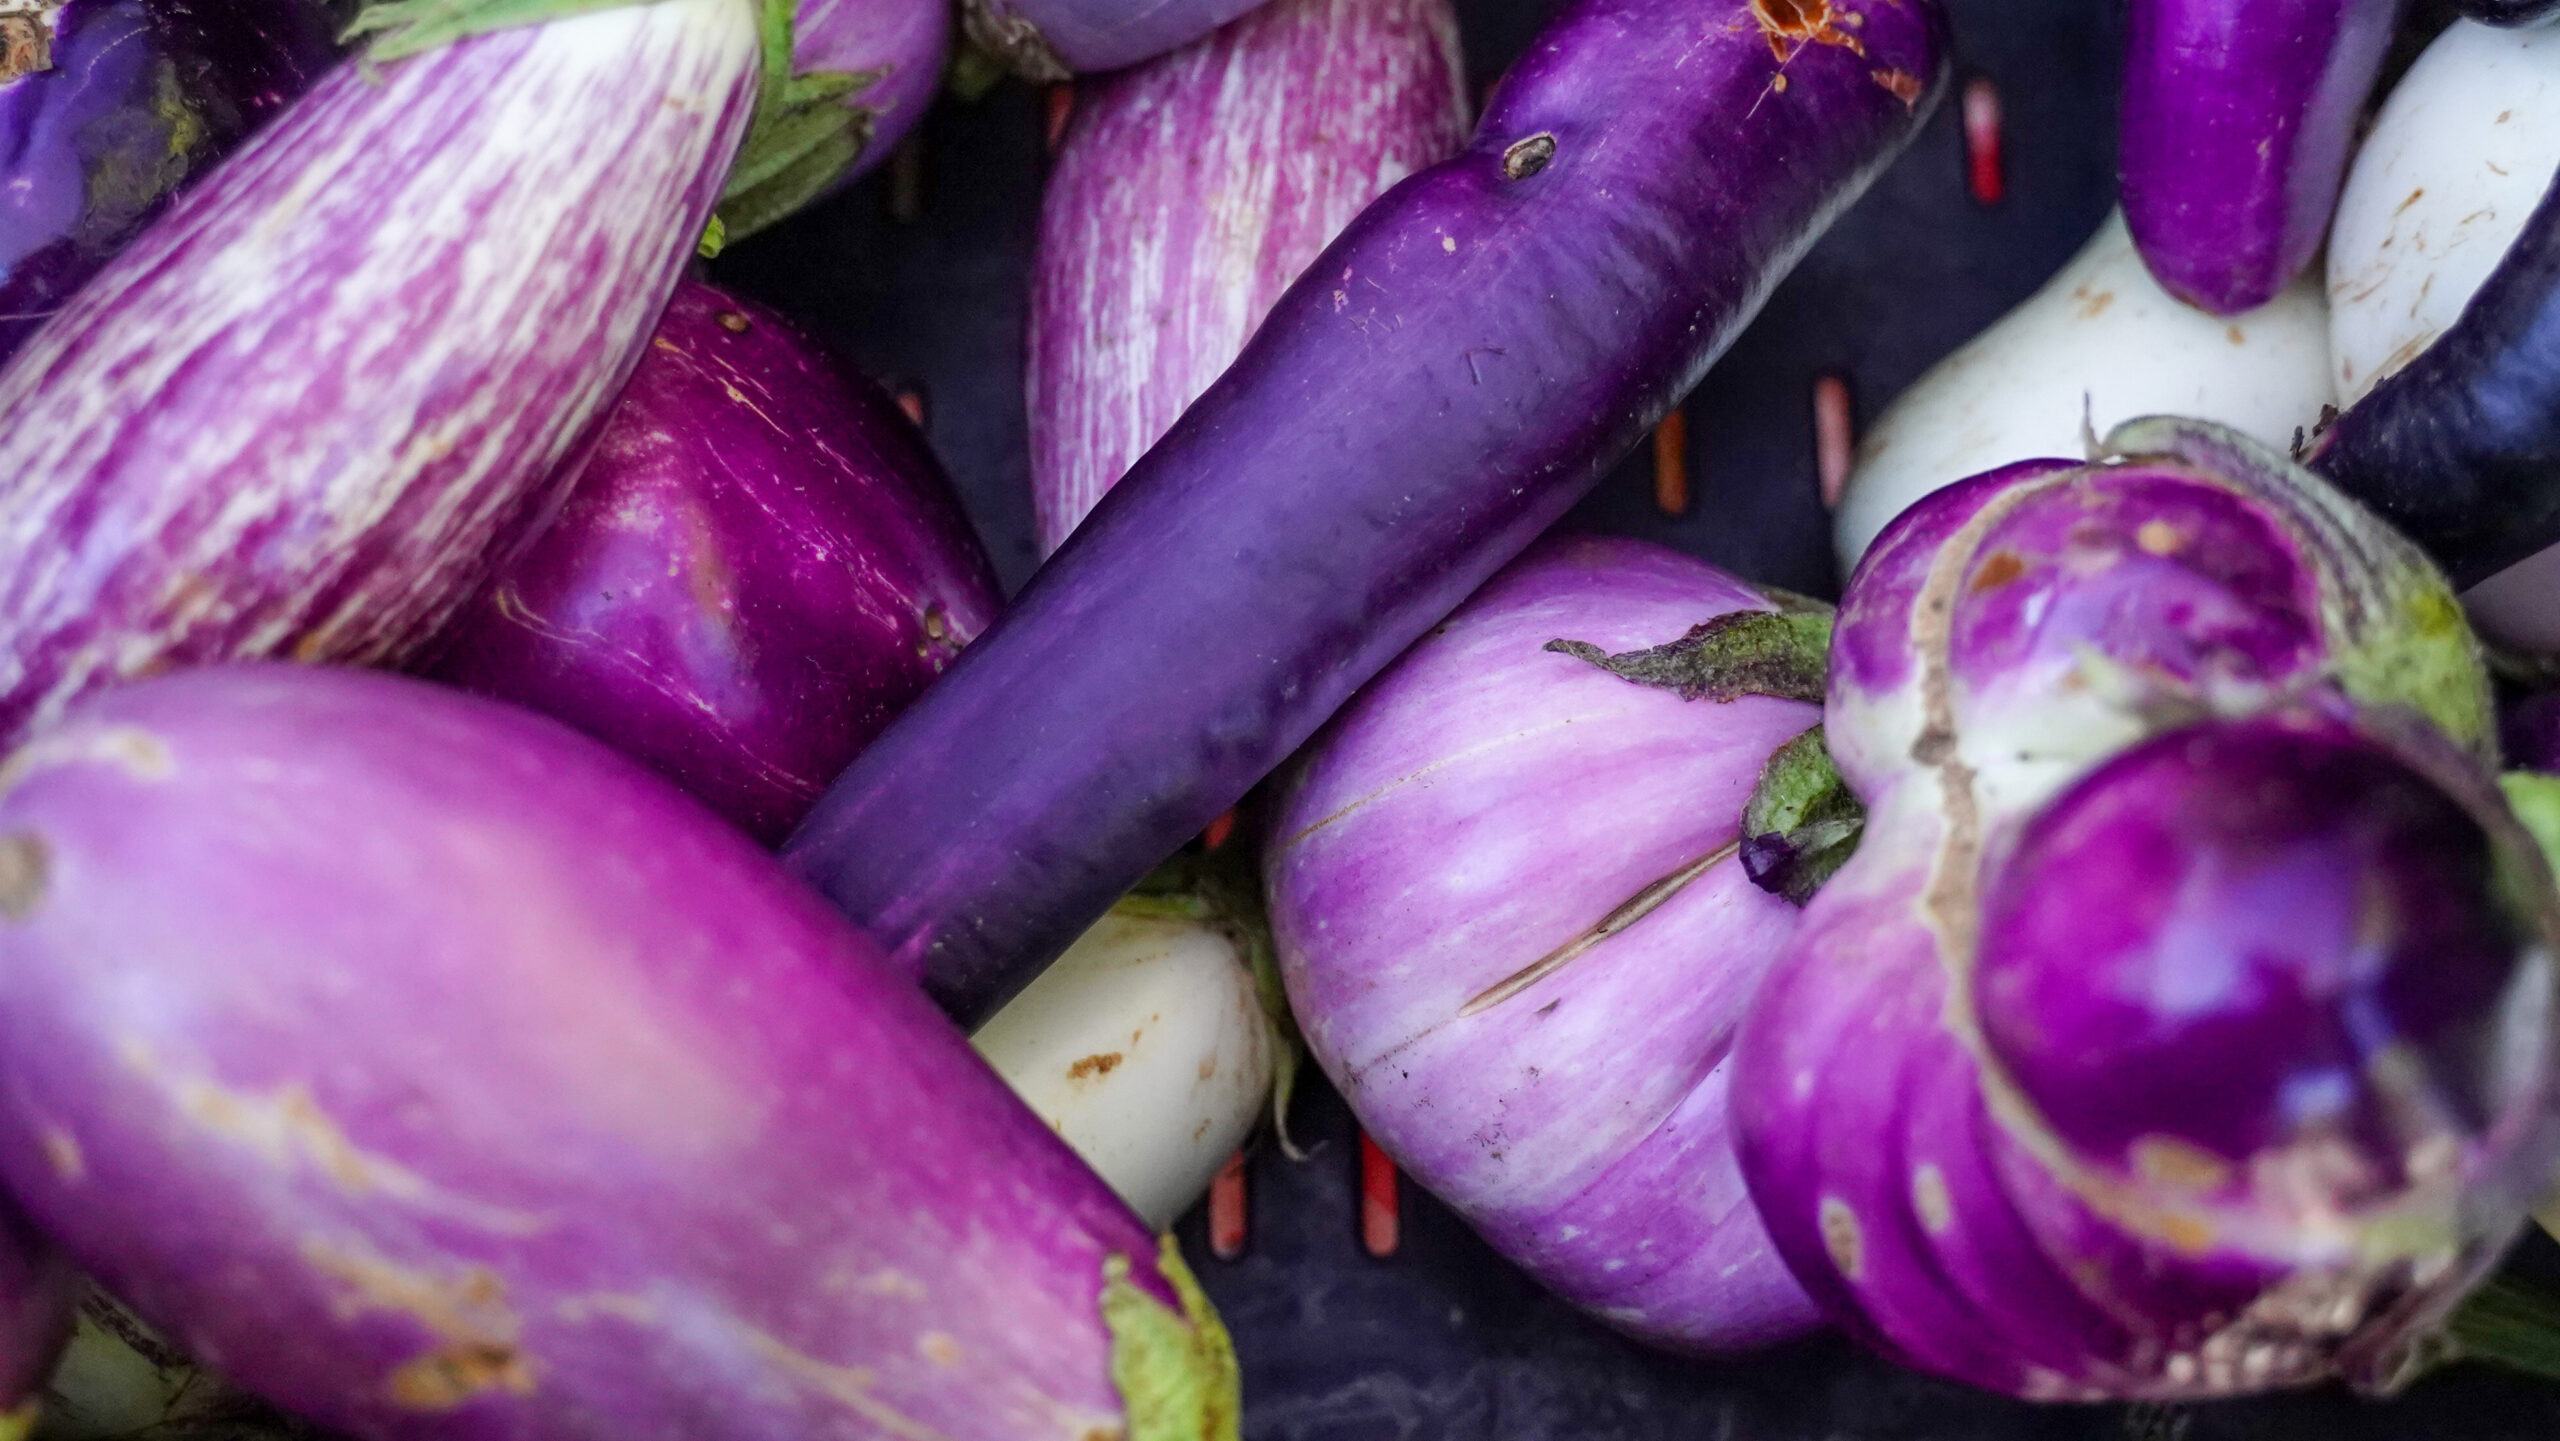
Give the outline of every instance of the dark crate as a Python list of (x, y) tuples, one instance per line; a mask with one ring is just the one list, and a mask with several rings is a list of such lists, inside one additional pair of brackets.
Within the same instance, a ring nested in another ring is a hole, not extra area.
[[(2469, 1368), (2437, 1376), (2388, 1405), (2333, 1392), (2203, 1407), (2033, 1407), (1899, 1371), (1835, 1341), (1816, 1341), (1742, 1364), (1710, 1365), (1651, 1355), (1544, 1297), (1424, 1194), (1403, 1187), (1401, 1249), (1383, 1261), (1364, 1254), (1358, 1232), (1357, 1139), (1345, 1107), (1315, 1077), (1296, 1112), (1311, 1159), (1292, 1164), (1266, 1146), (1252, 1158), (1249, 1252), (1232, 1264), (1210, 1260), (1197, 1214), (1179, 1231), (1235, 1336), (1247, 1377), (1246, 1435), (1254, 1441), (1930, 1441), (1946, 1438), (2177, 1441), (2560, 1441), (2560, 1387)], [(1987, 206), (1972, 196), (1958, 107), (1945, 105), (1908, 155), (1817, 247), (1686, 405), (1691, 503), (1675, 518), (1655, 505), (1651, 455), (1631, 456), (1567, 524), (1664, 541), (1770, 583), (1826, 596), (1838, 590), (1816, 477), (1812, 391), (1820, 376), (1845, 378), (1861, 424), (1925, 368), (2034, 290), (2093, 230), (2113, 198), (2113, 99), (2122, 24), (2109, 0), (1955, 0), (1964, 76), (1991, 80), (2004, 111), (2004, 198)], [(893, 172), (724, 256), (717, 277), (805, 319), (877, 377), (913, 394), (1009, 589), (1032, 569), (1021, 352), (1027, 272), (1043, 165), (1048, 96), (1011, 84), (972, 104), (946, 100)], [(1525, 45), (1551, 6), (1547, 0), (1458, 0), (1472, 76), (1489, 80)], [(2546, 1279), (2560, 1279), (2560, 1247), (2536, 1236), (2517, 1263)]]

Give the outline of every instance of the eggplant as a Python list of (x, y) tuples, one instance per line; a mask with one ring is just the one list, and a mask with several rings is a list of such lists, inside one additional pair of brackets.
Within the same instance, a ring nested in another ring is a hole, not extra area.
[(1466, 102), (1450, 0), (1278, 0), (1187, 48), (1083, 89), (1044, 192), (1028, 329), (1027, 391), (1036, 542), (1050, 554), (1108, 488), (1232, 362), (1256, 326), (1309, 261), (1376, 195), (1411, 172), (1447, 157), (1464, 138)]
[(2087, 436), (2144, 414), (2178, 414), (2219, 423), (2278, 447), (2317, 421), (2335, 398), (2328, 377), (2327, 315), (2317, 283), (2305, 275), (2260, 308), (2229, 318), (2206, 315), (2163, 291), (2140, 260), (2120, 212), (2109, 217), (2074, 258), (2008, 315), (1933, 367), (1894, 400), (1863, 437), (1836, 511), (1833, 529), (1842, 572), (1848, 574), (1884, 525), (1924, 494), (1959, 479), (2038, 456), (2084, 454)]
[(2487, 676), (2448, 586), (2415, 549), (2313, 477), (2230, 431), (2152, 419), (2111, 434), (2102, 464), (1985, 476), (1932, 494), (1887, 528), (1844, 594), (1832, 648), (1825, 739), (1867, 815), (1859, 850), (1815, 897), (1741, 1024), (1731, 1117), (1749, 1191), (1780, 1253), (1829, 1317), (1893, 1358), (1983, 1387), (2038, 1399), (2190, 1399), (2340, 1378), (2387, 1389), (2468, 1285), (2492, 1266), (2560, 1155), (2551, 965), (2560, 894), (2493, 783)]
[(923, 440), (886, 395), (844, 369), (784, 318), (697, 281), (681, 284), (558, 517), (455, 623), (429, 672), (437, 679), (546, 712), (648, 764), (755, 837), (776, 844), (846, 762), (993, 619), (999, 604), (990, 566)]
[(335, 60), (326, 0), (59, 0), (32, 13), (0, 17), (9, 44), (0, 82), (0, 361), (10, 354), (193, 179), (290, 101)]
[(1269, 773), (1361, 685), (1567, 510), (1703, 374), (1794, 261), (1916, 132), (1948, 71), (1947, 20), (1936, 0), (1578, 0), (1507, 77), (1466, 151), (1403, 182), (1365, 210), (1283, 297), (1236, 362), (1110, 493), (988, 633), (845, 772), (784, 854), (963, 1022), (980, 1019), (1029, 980), (1137, 879)]
[(1264, 4), (1267, 0), (960, 0), (960, 17), (969, 40), (980, 51), (1022, 78), (1039, 82), (1065, 81), (1077, 73), (1116, 70), (1171, 52)]
[(767, 71), (754, 126), (730, 176), (718, 212), (719, 227), (706, 241), (707, 252), (754, 233), (845, 187), (880, 164), (922, 117), (940, 87), (951, 40), (949, 0), (759, 0), (766, 21)]
[(1132, 895), (1095, 924), (1050, 968), (973, 1034), (970, 1042), (1015, 1092), (1149, 1225), (1162, 1230), (1198, 1200), (1270, 1105), (1282, 1044), (1234, 929), (1175, 896)]
[(1629, 682), (1551, 645), (1562, 639), (1624, 653), (1770, 609), (1768, 598), (1703, 562), (1637, 541), (1593, 538), (1544, 541), (1501, 573), (1364, 689), (1304, 752), (1277, 804), (1265, 865), (1276, 943), (1290, 1004), (1314, 1056), (1382, 1149), (1534, 1279), (1616, 1328), (1653, 1344), (1702, 1355), (1749, 1350), (1809, 1332), (1818, 1315), (1774, 1251), (1744, 1191), (1725, 1121), (1733, 1031), (1754, 987), (1796, 925), (1797, 909), (1746, 875), (1744, 811), (1775, 751), (1820, 722), (1813, 703), (1755, 694), (1719, 703)]
[[(750, 114), (758, 66), (754, 7), (742, 0), (666, 0), (468, 37), (426, 52), (340, 68), (183, 197), (33, 338), (0, 375), (0, 738), (23, 736), (84, 692), (173, 667), (255, 656), (396, 666), (429, 640), (556, 503), (566, 468), (631, 372), (700, 232)], [(615, 144), (560, 146), (556, 137), (610, 132)]]
[(2224, 316), (2254, 309), (2279, 295), (2317, 253), (2344, 175), (2357, 120), (2386, 56), (2401, 10), (2401, 0), (2132, 0), (2120, 132), (2120, 175), (2124, 208), (2137, 248), (2164, 288), (2186, 302)]
[(0, 1179), (79, 1261), (196, 1359), (316, 1423), (365, 1437), (1057, 1437), (1234, 1438), (1233, 1354), (1179, 1261), (1006, 1088), (911, 984), (751, 842), (644, 770), (551, 720), (402, 676), (271, 664), (203, 668), (97, 696), (17, 752), (0, 795)]

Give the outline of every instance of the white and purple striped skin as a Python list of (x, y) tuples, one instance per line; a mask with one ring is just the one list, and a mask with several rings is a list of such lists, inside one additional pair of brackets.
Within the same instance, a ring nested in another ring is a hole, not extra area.
[[(1631, 539), (1544, 541), (1494, 579), (1360, 693), (1305, 752), (1277, 807), (1265, 860), (1274, 936), (1293, 1011), (1315, 1057), (1384, 1150), (1538, 1281), (1617, 1328), (1657, 1345), (1711, 1355), (1772, 1344), (1810, 1331), (1818, 1314), (1771, 1247), (1743, 1188), (1725, 1123), (1732, 1032), (1754, 987), (1796, 924), (1796, 908), (1750, 881), (1735, 853), (1743, 808), (1772, 752), (1821, 720), (1815, 706), (1757, 695), (1719, 704), (1625, 681), (1544, 644), (1563, 637), (1617, 652), (1666, 643), (1719, 614), (1770, 608), (1766, 597), (1701, 561)], [(1658, 881), (1695, 873), (1656, 909), (1503, 999), (1466, 1014), (1470, 1002), (1574, 941)]]
[(951, 0), (799, 0), (795, 20), (793, 62), (794, 73), (881, 73), (851, 95), (846, 102), (867, 114), (867, 137), (858, 156), (836, 185), (848, 184), (883, 163), (897, 143), (916, 125), (940, 90), (953, 27)]
[(2401, 12), (2402, 0), (2132, 0), (2120, 132), (2120, 176), (2125, 214), (2142, 256), (2164, 288), (2186, 302), (2221, 315), (2238, 314), (2272, 301), (2317, 254), (2338, 195), (2361, 109), (2380, 69)]
[[(1742, 1023), (1732, 1117), (1752, 1195), (1782, 1254), (1832, 1319), (1904, 1362), (2000, 1391), (2040, 1398), (2195, 1397), (2316, 1380), (2344, 1369), (2372, 1381), (2402, 1330), (2453, 1299), (2523, 1215), (2501, 1166), (2517, 1164), (2507, 1115), (2464, 1156), (2463, 1187), (2413, 1186), (2399, 1215), (2436, 1228), (2395, 1242), (2386, 1204), (2324, 1229), (2253, 1193), (2227, 1205), (2121, 1184), (2067, 1151), (1982, 1056), (1971, 991), (1981, 886), (2013, 827), (2110, 755), (2199, 716), (2248, 714), (2305, 697), (2419, 717), (2455, 771), (2491, 760), (2487, 682), (2448, 585), (2410, 547), (2312, 478), (2232, 433), (2187, 422), (2141, 421), (2109, 437), (2120, 464), (2025, 463), (1933, 493), (1888, 527), (1848, 586), (1835, 633), (1825, 733), (1841, 772), (1869, 809), (1859, 851), (1817, 896)], [(2270, 1174), (2300, 1158), (2268, 1156)]]
[(395, 665), (429, 637), (533, 528), (575, 475), (569, 461), (628, 377), (698, 237), (749, 119), (759, 73), (756, 10), (749, 0), (663, 0), (487, 34), (377, 67), (342, 66), (193, 188), (26, 345), (0, 378), (0, 738), (25, 735), (86, 691), (175, 667), (253, 657)]
[(959, 0), (962, 18), (972, 42), (1028, 80), (1062, 82), (1074, 74), (1118, 70), (1175, 50), (1267, 2), (1263, 0)]
[(1123, 1427), (1100, 1300), (1108, 1257), (1126, 1256), (1134, 1283), (1170, 1302), (1151, 1233), (1018, 1101), (903, 975), (749, 841), (644, 770), (551, 720), (405, 677), (271, 664), (200, 669), (97, 696), (13, 757), (0, 803), (0, 1178), (87, 1269), (203, 1364), (319, 1424), (363, 1438), (1088, 1441)]
[(1044, 555), (1053, 551), (1109, 488), (1231, 363), (1286, 287), (1367, 203), (1403, 177), (1452, 154), (1464, 138), (1467, 105), (1451, 0), (1276, 0), (1197, 43), (1083, 89), (1044, 192), (1027, 339), (1027, 393), (1036, 538)]

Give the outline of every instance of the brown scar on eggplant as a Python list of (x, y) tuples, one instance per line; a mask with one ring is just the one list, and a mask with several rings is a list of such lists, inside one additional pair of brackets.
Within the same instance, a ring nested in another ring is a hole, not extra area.
[(1835, 22), (1835, 10), (1829, 0), (1752, 0), (1750, 10), (1777, 60), (1784, 65), (1808, 43), (1840, 47), (1862, 57), (1865, 53), (1863, 42)]
[(1871, 71), (1869, 77), (1898, 99), (1909, 109), (1914, 107), (1924, 88), (1923, 82), (1918, 76), (1898, 68), (1884, 68)]
[(12, 920), (23, 920), (31, 914), (44, 897), (49, 882), (50, 852), (44, 841), (34, 832), (20, 831), (0, 839), (0, 915)]
[(1124, 1058), (1120, 1051), (1087, 1056), (1071, 1064), (1067, 1073), (1071, 1080), (1081, 1080), (1093, 1076), (1104, 1075), (1117, 1068)]

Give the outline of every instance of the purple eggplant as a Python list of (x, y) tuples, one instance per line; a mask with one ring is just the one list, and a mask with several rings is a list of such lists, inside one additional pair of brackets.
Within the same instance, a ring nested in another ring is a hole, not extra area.
[(1562, 13), (1504, 82), (1466, 151), (1399, 184), (1366, 210), (1281, 299), (1238, 360), (1109, 494), (986, 636), (849, 768), (786, 849), (786, 856), (963, 1020), (979, 1019), (1032, 978), (1139, 877), (1280, 763), (1362, 684), (1558, 518), (1698, 379), (1802, 252), (1914, 134), (1947, 72), (1947, 28), (1938, 0), (1582, 0)]
[(1264, 0), (960, 0), (962, 22), (971, 43), (1021, 77), (1040, 82), (1065, 81), (1077, 73), (1120, 69), (1174, 51), (1268, 1)]
[(1105, 491), (1230, 364), (1272, 305), (1327, 243), (1385, 187), (1453, 152), (1464, 138), (1466, 99), (1450, 0), (1277, 0), (1196, 44), (1083, 91), (1044, 193), (1027, 344), (1031, 469), (1037, 539), (1043, 553), (1053, 552)]
[(4, 359), (164, 207), (176, 192), (285, 105), (332, 62), (331, 15), (324, 0), (63, 0), (38, 12), (0, 17), (0, 39), (9, 42), (0, 83), (0, 359)]
[(2164, 288), (2189, 303), (2225, 316), (2255, 309), (2276, 297), (2317, 252), (2339, 192), (2358, 116), (2386, 56), (2402, 0), (2132, 0), (2120, 133), (2120, 168), (2124, 211), (2143, 259)]
[(697, 282), (682, 285), (559, 516), (441, 642), (436, 678), (541, 710), (645, 762), (753, 835), (777, 843), (853, 755), (993, 619), (999, 605), (989, 565), (924, 443), (886, 395), (846, 372), (783, 318)]
[(2012, 468), (1934, 493), (1888, 528), (1848, 586), (1835, 635), (1825, 738), (1868, 814), (1859, 850), (1815, 898), (1744, 1021), (1736, 1049), (1733, 1122), (1750, 1191), (1782, 1255), (1833, 1320), (1910, 1365), (2031, 1398), (2195, 1397), (2344, 1377), (2380, 1386), (2511, 1236), (2559, 1152), (2548, 952), (2560, 914), (2547, 871), (2491, 783), (2487, 679), (2449, 587), (2408, 544), (2311, 477), (2229, 431), (2153, 420), (2118, 429), (2106, 464)]
[[(741, 0), (665, 0), (467, 38), (427, 52), (340, 68), (188, 193), (0, 370), (0, 737), (21, 735), (88, 690), (173, 667), (250, 656), (397, 665), (428, 640), (544, 515), (644, 346), (704, 223), (747, 119), (757, 79), (755, 10)], [(558, 136), (606, 134), (614, 144), (557, 145)]]
[(1809, 1331), (1817, 1314), (1771, 1248), (1743, 1189), (1725, 1123), (1731, 1037), (1750, 992), (1795, 925), (1796, 907), (1753, 884), (1739, 858), (1744, 808), (1773, 752), (1820, 721), (1813, 704), (1753, 694), (1719, 704), (1633, 684), (1549, 645), (1568, 638), (1620, 653), (1679, 639), (1694, 625), (1770, 609), (1763, 596), (1702, 562), (1637, 541), (1589, 539), (1543, 543), (1505, 570), (1360, 693), (1311, 745), (1278, 804), (1265, 861), (1275, 940), (1293, 1011), (1314, 1055), (1381, 1147), (1539, 1281), (1627, 1333), (1680, 1350), (1724, 1353)]
[(864, 116), (865, 145), (842, 179), (848, 181), (875, 168), (922, 117), (941, 86), (951, 31), (951, 7), (943, 0), (798, 0), (793, 69), (800, 74), (839, 74), (863, 77), (851, 101)]
[(756, 232), (837, 190), (879, 165), (921, 117), (940, 87), (952, 30), (949, 0), (761, 0), (766, 25), (767, 71), (753, 126), (726, 184), (711, 250)]
[(648, 773), (553, 721), (411, 679), (324, 667), (210, 667), (97, 696), (16, 754), (0, 814), (0, 1177), (77, 1259), (201, 1362), (316, 1422), (366, 1437), (1077, 1438), (1233, 1438), (1232, 1354), (1177, 1259), (1007, 1089), (901, 974), (753, 844)]

